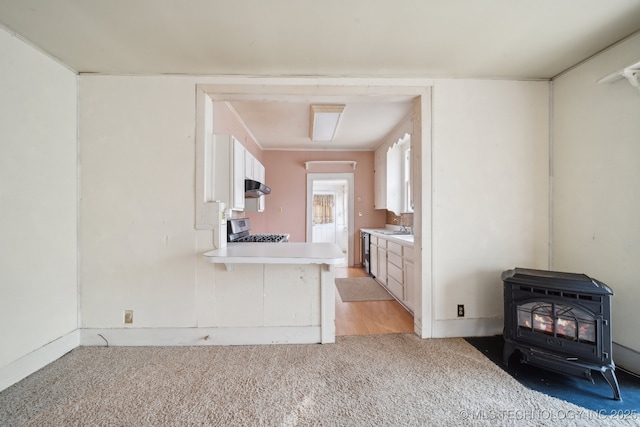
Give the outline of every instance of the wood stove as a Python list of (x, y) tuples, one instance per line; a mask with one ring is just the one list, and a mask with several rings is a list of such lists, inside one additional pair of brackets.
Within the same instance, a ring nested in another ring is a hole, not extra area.
[(529, 269), (516, 268), (503, 272), (501, 277), (504, 284), (504, 339), (503, 362), (507, 365), (512, 354), (517, 350), (521, 353), (521, 362), (565, 374), (577, 375), (593, 381), (592, 372), (600, 372), (610, 386), (615, 400), (621, 400), (612, 353), (610, 297), (614, 294), (608, 286), (583, 274), (566, 273)]

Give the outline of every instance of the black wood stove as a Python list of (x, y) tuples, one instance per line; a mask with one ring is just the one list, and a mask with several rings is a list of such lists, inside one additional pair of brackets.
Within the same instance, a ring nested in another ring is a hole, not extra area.
[(592, 372), (600, 372), (611, 387), (615, 400), (621, 400), (612, 353), (610, 297), (614, 294), (608, 286), (583, 274), (578, 274), (517, 268), (503, 272), (501, 277), (504, 284), (504, 339), (503, 362), (507, 365), (512, 354), (519, 349), (522, 362), (564, 374), (577, 375), (593, 381)]

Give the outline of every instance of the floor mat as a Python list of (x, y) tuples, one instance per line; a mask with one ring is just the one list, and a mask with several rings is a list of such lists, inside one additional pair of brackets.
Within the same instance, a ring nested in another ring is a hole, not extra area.
[(335, 284), (342, 301), (344, 302), (363, 301), (369, 301), (392, 300), (394, 299), (376, 280), (370, 277), (357, 277), (353, 278), (335, 278)]
[(621, 417), (635, 414), (636, 419), (640, 419), (640, 378), (626, 372), (617, 367), (616, 374), (619, 384), (622, 401), (613, 400), (613, 393), (609, 385), (599, 373), (593, 372), (594, 384), (587, 380), (579, 377), (564, 375), (519, 362), (517, 351), (511, 358), (508, 367), (502, 363), (502, 353), (504, 341), (502, 336), (493, 336), (491, 337), (470, 337), (464, 339), (475, 347), (522, 384), (532, 389), (600, 413), (604, 415), (611, 415)]

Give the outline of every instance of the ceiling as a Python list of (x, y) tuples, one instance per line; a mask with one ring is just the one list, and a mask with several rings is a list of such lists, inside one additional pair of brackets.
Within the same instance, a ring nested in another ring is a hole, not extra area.
[[(263, 149), (306, 150), (371, 150), (377, 147), (388, 134), (400, 123), (411, 114), (413, 105), (410, 99), (403, 97), (387, 97), (371, 99), (367, 97), (348, 97), (336, 96), (332, 101), (325, 96), (316, 102), (276, 101), (233, 101), (229, 103), (246, 124)], [(309, 135), (310, 109), (311, 103), (326, 105), (343, 104), (345, 108), (334, 140), (329, 142), (312, 142)]]
[[(131, 74), (174, 74), (207, 75), (458, 78), (549, 79), (614, 43), (640, 30), (640, 0), (547, 0), (525, 1), (501, 0), (267, 0), (0, 0), (0, 24), (78, 73)], [(233, 106), (265, 149), (306, 145), (301, 129), (273, 125), (304, 115), (304, 135), (308, 135), (308, 102), (288, 102), (283, 105), (273, 100), (268, 102), (234, 102)], [(334, 147), (371, 149), (371, 140), (379, 140), (410, 108), (409, 100), (377, 99), (373, 102), (349, 102)], [(360, 125), (356, 117), (366, 117)]]

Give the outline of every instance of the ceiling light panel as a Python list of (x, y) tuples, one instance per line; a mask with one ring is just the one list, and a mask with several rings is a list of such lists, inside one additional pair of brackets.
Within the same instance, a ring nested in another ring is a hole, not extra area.
[(311, 105), (310, 110), (310, 137), (312, 141), (323, 142), (327, 142), (332, 141), (335, 137), (337, 129), (344, 111), (345, 105)]

